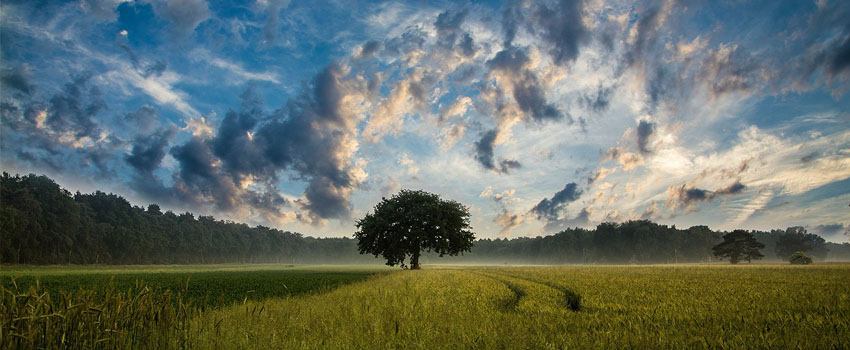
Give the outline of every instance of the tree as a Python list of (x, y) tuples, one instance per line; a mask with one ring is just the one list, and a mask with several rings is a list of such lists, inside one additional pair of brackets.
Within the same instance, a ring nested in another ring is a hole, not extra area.
[(471, 230), (468, 208), (453, 200), (443, 200), (437, 195), (422, 191), (402, 190), (390, 199), (383, 198), (374, 208), (374, 213), (367, 213), (365, 217), (355, 223), (358, 230), (354, 235), (358, 240), (358, 249), (361, 254), (371, 253), (376, 257), (380, 255), (387, 259), (387, 265), (392, 266), (399, 264), (404, 268), (406, 258), (410, 255), (410, 269), (420, 269), (419, 259), (422, 249), (437, 252), (439, 256), (454, 255), (470, 250), (473, 244), (474, 234)]
[(752, 233), (744, 230), (734, 230), (733, 232), (725, 234), (721, 243), (712, 248), (714, 255), (721, 259), (726, 257), (730, 258), (731, 264), (736, 264), (741, 260), (746, 260), (749, 262), (754, 259), (760, 259), (764, 256), (758, 251), (765, 246), (758, 241)]
[(809, 252), (815, 257), (823, 260), (826, 256), (827, 250), (825, 246), (825, 240), (821, 237), (815, 234), (808, 233), (804, 227), (790, 227), (786, 229), (784, 234), (780, 235), (776, 242), (775, 249), (777, 257), (784, 260), (789, 259), (791, 255), (798, 251)]
[(808, 256), (803, 251), (799, 251), (792, 254), (789, 259), (790, 263), (796, 265), (803, 265), (810, 264), (812, 263), (812, 259)]

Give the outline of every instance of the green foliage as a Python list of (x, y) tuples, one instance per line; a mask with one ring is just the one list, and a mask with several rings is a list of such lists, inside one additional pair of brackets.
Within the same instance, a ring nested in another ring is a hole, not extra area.
[(827, 252), (824, 239), (817, 235), (808, 233), (804, 227), (791, 227), (779, 236), (775, 244), (775, 248), (776, 256), (783, 260), (789, 259), (795, 252), (811, 252), (820, 259), (824, 259)]
[(404, 268), (406, 256), (410, 256), (410, 269), (419, 269), (419, 257), (422, 250), (433, 251), (441, 257), (445, 255), (457, 255), (472, 248), (474, 237), (469, 220), (469, 209), (455, 201), (441, 199), (438, 195), (420, 191), (403, 190), (389, 199), (385, 198), (375, 206), (374, 213), (367, 213), (365, 217), (356, 222), (357, 231), (354, 236), (358, 239), (358, 247), (361, 254), (371, 254), (384, 257), (387, 261), (387, 265), (392, 266), (399, 264)]
[(729, 257), (731, 264), (736, 264), (741, 260), (745, 260), (749, 262), (754, 259), (760, 259), (764, 256), (759, 251), (765, 245), (757, 241), (753, 233), (743, 230), (736, 230), (723, 236), (723, 242), (713, 247), (714, 255), (721, 259)]
[[(349, 238), (315, 238), (261, 226), (255, 227), (188, 213), (176, 214), (151, 203), (145, 208), (132, 205), (120, 196), (98, 192), (90, 194), (71, 194), (43, 175), (11, 176), (4, 173), (0, 181), (0, 264), (178, 264), (256, 263), (260, 262), (312, 264), (319, 263), (374, 263), (374, 257), (358, 254), (360, 241)], [(532, 238), (482, 239), (473, 242), (475, 249), (461, 256), (443, 257), (443, 262), (467, 263), (572, 264), (576, 263), (637, 264), (660, 263), (709, 262), (713, 255), (712, 247), (720, 242), (723, 234), (702, 226), (680, 229), (643, 220), (620, 223), (601, 223), (594, 229), (570, 228), (553, 235)], [(785, 230), (751, 231), (758, 241), (765, 244), (767, 251), (782, 251), (781, 259), (785, 260), (793, 252), (802, 250), (815, 259), (839, 259), (850, 260), (850, 244), (825, 243), (823, 238), (794, 227)], [(425, 262), (447, 254), (425, 250), (420, 259)], [(806, 248), (782, 248), (786, 241), (803, 242)], [(400, 265), (407, 256), (389, 254)]]
[(792, 265), (807, 265), (812, 263), (812, 259), (802, 251), (799, 251), (794, 253), (790, 256), (789, 260)]

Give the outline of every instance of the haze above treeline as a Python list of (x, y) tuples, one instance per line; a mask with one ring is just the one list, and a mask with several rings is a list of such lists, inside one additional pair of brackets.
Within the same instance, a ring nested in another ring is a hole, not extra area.
[[(4, 174), (0, 180), (0, 264), (198, 264), (221, 263), (351, 264), (381, 264), (382, 260), (358, 253), (356, 240), (349, 238), (316, 238), (264, 226), (251, 227), (245, 224), (186, 213), (163, 212), (157, 204), (151, 204), (145, 208), (134, 206), (121, 196), (97, 191), (91, 194), (71, 193), (46, 176)], [(592, 229), (572, 228), (546, 237), (475, 240), (472, 252), (461, 256), (440, 258), (433, 254), (424, 254), (423, 263), (547, 264), (695, 263), (717, 261), (710, 249), (721, 241), (724, 233), (702, 225), (683, 229), (642, 220), (620, 223), (603, 223)], [(782, 250), (804, 250), (817, 261), (850, 260), (850, 244), (826, 242), (821, 236), (807, 232), (802, 226), (766, 231), (751, 231), (765, 247), (762, 251), (767, 261), (777, 261)], [(776, 242), (783, 238), (793, 246), (777, 249)]]

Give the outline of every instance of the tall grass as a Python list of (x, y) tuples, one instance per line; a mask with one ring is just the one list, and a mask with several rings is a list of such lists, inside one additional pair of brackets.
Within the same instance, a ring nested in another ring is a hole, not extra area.
[(155, 289), (139, 284), (134, 292), (123, 292), (112, 287), (101, 290), (81, 290), (72, 293), (62, 292), (54, 297), (38, 284), (22, 289), (13, 281), (10, 288), (0, 286), (0, 348), (8, 349), (59, 348), (85, 349), (150, 348), (184, 347), (189, 338), (192, 323), (190, 319), (198, 314), (197, 309), (183, 299), (185, 288), (177, 291)]
[[(243, 306), (221, 309), (199, 315), (193, 322), (198, 325), (219, 322), (218, 333), (199, 332), (195, 346), (241, 349), (282, 348), (385, 348), (440, 349), (444, 348), (511, 349), (589, 349), (640, 348), (711, 349), (715, 348), (816, 349), (850, 349), (850, 266), (818, 266), (807, 268), (777, 267), (675, 266), (647, 266), (643, 267), (596, 266), (592, 267), (553, 267), (430, 269), (403, 272), (375, 277), (366, 282), (344, 286), (332, 292), (300, 298), (249, 303)], [(581, 298), (576, 311), (567, 292), (571, 291)], [(245, 309), (264, 308), (263, 314), (249, 313)]]
[(348, 349), (352, 348), (435, 349), (552, 349), (671, 348), (682, 349), (757, 348), (850, 349), (850, 265), (819, 266), (760, 266), (642, 266), (518, 267), (438, 268), (374, 275), (363, 281), (315, 294), (257, 300), (245, 298), (226, 306), (201, 309), (179, 301), (186, 296), (179, 290), (149, 288), (145, 286), (123, 292), (108, 290), (63, 294), (53, 299), (36, 285), (24, 290), (2, 287), (0, 348), (81, 348)]

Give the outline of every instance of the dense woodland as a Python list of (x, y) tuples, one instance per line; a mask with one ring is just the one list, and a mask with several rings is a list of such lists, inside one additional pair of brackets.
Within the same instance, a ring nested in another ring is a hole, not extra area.
[[(158, 205), (134, 206), (120, 196), (98, 191), (92, 194), (70, 193), (46, 176), (12, 176), (4, 172), (0, 184), (0, 262), (7, 264), (160, 264), (229, 263), (382, 263), (369, 255), (359, 255), (356, 241), (349, 238), (315, 238), (263, 226), (251, 227), (244, 224), (185, 213), (162, 212)], [(534, 264), (621, 263), (667, 263), (706, 262), (714, 260), (711, 248), (721, 241), (723, 233), (701, 226), (680, 229), (647, 221), (631, 221), (623, 223), (602, 223), (592, 230), (576, 228), (545, 237), (476, 240), (471, 252), (462, 256), (437, 258), (436, 254), (424, 254), (422, 263), (511, 263)], [(783, 230), (751, 231), (766, 246), (762, 251), (767, 259), (784, 260), (793, 252), (804, 250), (817, 261), (830, 260), (850, 260), (850, 244), (829, 243), (799, 226)]]

